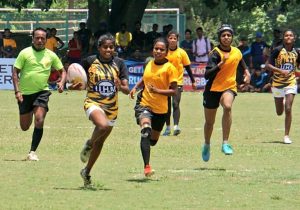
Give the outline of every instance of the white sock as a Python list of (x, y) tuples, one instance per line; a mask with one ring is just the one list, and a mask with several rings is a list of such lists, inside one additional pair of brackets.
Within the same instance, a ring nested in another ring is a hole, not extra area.
[(179, 128), (179, 126), (178, 125), (174, 125), (174, 130), (178, 130)]
[(223, 140), (223, 144), (228, 144), (228, 140)]

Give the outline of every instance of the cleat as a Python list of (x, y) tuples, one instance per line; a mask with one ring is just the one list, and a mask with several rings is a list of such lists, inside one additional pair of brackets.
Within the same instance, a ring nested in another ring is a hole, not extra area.
[(181, 132), (181, 131), (178, 127), (176, 130), (175, 128), (173, 135), (176, 136), (180, 134)]
[(30, 152), (27, 156), (26, 160), (31, 161), (39, 161), (39, 160), (35, 152), (34, 151), (30, 151)]
[(226, 144), (222, 144), (222, 148), (221, 151), (226, 155), (232, 155), (233, 154), (233, 150), (231, 146), (232, 145)]
[(283, 142), (285, 144), (291, 144), (292, 142), (292, 140), (288, 137), (290, 136), (285, 136)]
[(87, 187), (91, 187), (91, 176), (87, 174), (85, 169), (82, 169), (80, 172), (80, 174), (84, 182), (84, 187), (89, 188)]
[(152, 170), (150, 165), (146, 165), (144, 168), (144, 174), (146, 177), (150, 177), (154, 174), (154, 170)]
[(86, 163), (88, 160), (89, 159), (92, 148), (92, 147), (87, 144), (88, 140), (84, 145), (80, 154), (80, 158), (83, 163)]
[(162, 135), (165, 136), (170, 136), (171, 132), (169, 128), (168, 130), (167, 127)]
[(202, 148), (202, 157), (203, 161), (208, 162), (210, 158), (210, 145), (206, 144), (204, 144)]

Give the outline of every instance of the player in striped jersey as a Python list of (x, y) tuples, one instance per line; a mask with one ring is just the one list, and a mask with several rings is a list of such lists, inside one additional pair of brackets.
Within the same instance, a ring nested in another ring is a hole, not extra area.
[(283, 44), (275, 48), (274, 49), (268, 61), (268, 68), (273, 71), (272, 91), (274, 98), (276, 110), (277, 115), (282, 115), (285, 110), (285, 134), (283, 142), (287, 144), (291, 144), (292, 142), (289, 136), (290, 129), (292, 120), (292, 106), (294, 98), (297, 93), (297, 86), (295, 74), (295, 70), (299, 67), (300, 57), (296, 51), (294, 47), (295, 39), (295, 33), (291, 30), (286, 30), (283, 34)]
[(81, 170), (81, 175), (83, 179), (85, 187), (89, 187), (91, 185), (90, 172), (93, 166), (100, 154), (105, 141), (111, 132), (118, 113), (118, 92), (119, 90), (125, 94), (129, 94), (128, 79), (128, 75), (126, 66), (122, 60), (116, 57), (113, 57), (115, 46), (115, 40), (113, 36), (109, 34), (105, 34), (100, 37), (98, 41), (98, 46), (99, 56), (90, 56), (85, 60), (83, 62), (83, 66), (87, 72), (88, 81), (87, 84), (87, 96), (84, 102), (84, 109), (88, 118), (92, 121), (95, 126), (91, 139), (86, 142), (83, 148), (80, 156), (82, 162), (88, 162), (85, 168)]

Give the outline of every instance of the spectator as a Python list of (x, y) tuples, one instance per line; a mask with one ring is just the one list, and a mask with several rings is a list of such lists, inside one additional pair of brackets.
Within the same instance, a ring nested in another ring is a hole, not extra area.
[(263, 53), (263, 52), (265, 48), (269, 48), (267, 44), (263, 41), (262, 37), (262, 33), (260, 32), (256, 32), (256, 39), (251, 45), (251, 52), (250, 63), (250, 67), (251, 69), (260, 68), (260, 65), (265, 63), (265, 59)]
[(61, 80), (61, 76), (60, 72), (52, 68), (51, 71), (48, 81), (50, 91), (51, 90), (57, 90), (57, 82), (58, 84)]
[(58, 44), (57, 43), (57, 39), (52, 35), (51, 30), (52, 29), (48, 28), (46, 29), (47, 33), (47, 40), (45, 45), (45, 49), (46, 48), (54, 52), (56, 52)]
[[(241, 52), (246, 65), (249, 66), (250, 64), (250, 53), (251, 51), (249, 46), (248, 45), (248, 41), (247, 37), (243, 36), (242, 36), (240, 40), (240, 42), (238, 48)], [(237, 87), (239, 92), (244, 92), (248, 91), (249, 87), (244, 83), (244, 70), (242, 66), (240, 65), (238, 65), (237, 76)]]
[(132, 49), (133, 51), (138, 50), (143, 51), (145, 48), (146, 35), (145, 34), (142, 30), (141, 32), (141, 23), (140, 21), (136, 21), (135, 24), (135, 30), (132, 34)]
[(126, 23), (122, 23), (120, 26), (120, 31), (116, 33), (116, 46), (118, 54), (121, 57), (126, 57), (128, 54), (132, 39), (132, 35), (128, 30), (127, 32), (127, 27)]
[(59, 50), (63, 48), (65, 44), (64, 43), (57, 35), (56, 37), (57, 33), (57, 29), (55, 28), (51, 28), (50, 32), (52, 37), (54, 37), (56, 40), (58, 44), (57, 47), (58, 45), (57, 49)]
[(161, 36), (161, 35), (158, 31), (157, 33), (158, 28), (158, 24), (154, 23), (152, 26), (152, 31), (151, 31), (146, 34), (146, 50), (151, 51), (153, 46), (154, 40), (158, 39), (157, 38)]
[(81, 47), (81, 57), (86, 57), (89, 53), (90, 40), (92, 36), (92, 34), (90, 30), (86, 28), (86, 24), (85, 22), (81, 22), (79, 25), (78, 35), (79, 37), (80, 42), (82, 46)]
[(263, 92), (266, 84), (268, 83), (268, 75), (265, 71), (264, 73), (261, 68), (256, 68), (251, 76), (251, 79), (249, 87), (249, 91), (252, 92)]
[(1, 31), (0, 33), (0, 58), (4, 57), (3, 56), (2, 54), (3, 52), (3, 35)]
[(196, 30), (197, 36), (198, 38), (194, 40), (193, 45), (193, 52), (195, 56), (195, 61), (201, 63), (207, 63), (208, 61), (208, 55), (211, 50), (211, 45), (210, 41), (207, 37), (203, 36), (203, 29), (202, 27), (198, 27)]
[(282, 39), (281, 30), (278, 28), (274, 28), (273, 33), (273, 39), (272, 44), (270, 48), (271, 51), (275, 48), (281, 45), (282, 45), (283, 41)]
[(188, 55), (189, 58), (191, 62), (194, 62), (195, 60), (193, 53), (193, 41), (191, 36), (192, 32), (190, 29), (186, 29), (185, 32), (185, 39), (180, 43), (180, 47), (185, 50)]
[(80, 63), (81, 59), (81, 44), (79, 38), (78, 33), (76, 30), (73, 34), (73, 38), (68, 42), (68, 59), (70, 64), (73, 63)]
[(5, 58), (12, 58), (16, 57), (16, 51), (17, 45), (15, 40), (11, 37), (12, 33), (11, 33), (10, 29), (4, 29), (3, 46), (3, 50), (2, 50), (4, 59)]

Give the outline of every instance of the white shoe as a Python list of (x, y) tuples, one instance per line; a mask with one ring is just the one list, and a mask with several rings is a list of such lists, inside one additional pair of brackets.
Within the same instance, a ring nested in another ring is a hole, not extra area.
[(27, 156), (26, 160), (31, 161), (39, 161), (39, 160), (35, 152), (34, 151), (30, 151), (30, 152)]
[(290, 138), (288, 137), (290, 136), (285, 136), (283, 141), (285, 145), (286, 144), (291, 144), (292, 142)]

